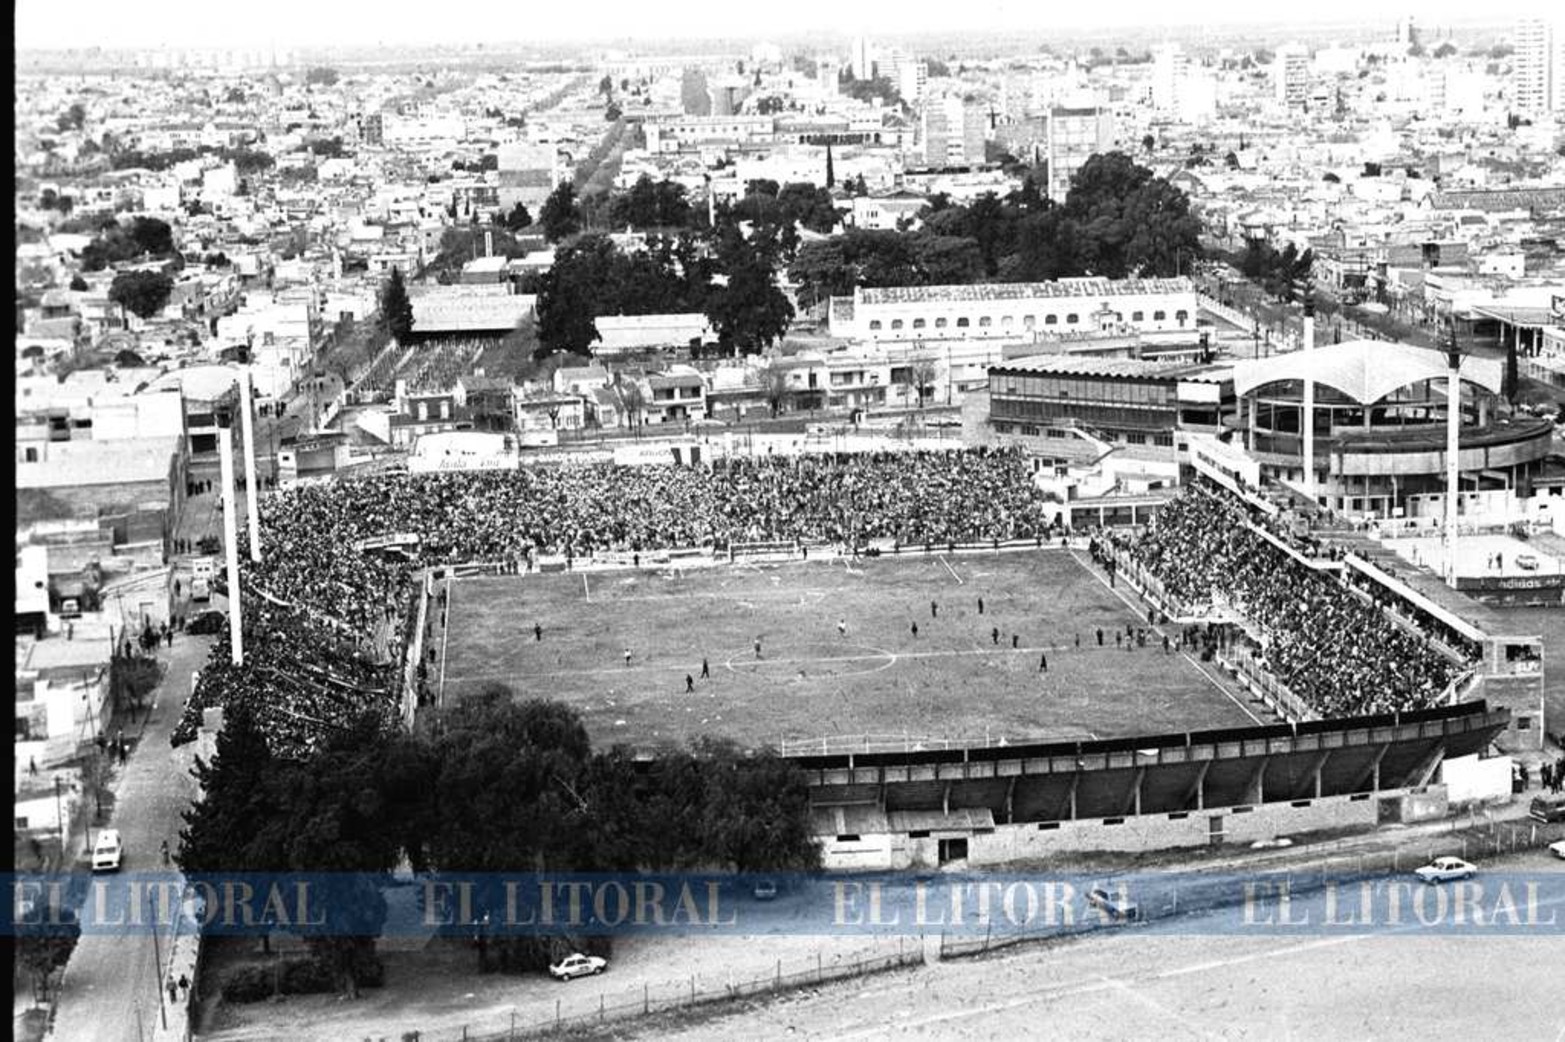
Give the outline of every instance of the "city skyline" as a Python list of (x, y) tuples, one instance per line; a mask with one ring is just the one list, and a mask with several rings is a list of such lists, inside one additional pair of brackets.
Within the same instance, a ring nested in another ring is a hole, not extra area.
[(1388, 31), (1406, 16), (1429, 28), (1479, 23), (1492, 25), (1543, 14), (1546, 8), (1535, 0), (1488, 5), (1478, 18), (1470, 5), (1451, 0), (1438, 0), (1404, 11), (1385, 5), (1365, 19), (1362, 5), (1348, 0), (1328, 0), (1278, 16), (1276, 10), (1236, 0), (1204, 0), (1175, 9), (1149, 0), (1083, 9), (1038, 8), (1006, 0), (985, 0), (964, 6), (959, 16), (935, 5), (909, 6), (878, 0), (856, 5), (849, 17), (827, 0), (800, 0), (778, 15), (725, 5), (689, 5), (673, 10), (620, 0), (598, 3), (599, 16), (586, 23), (573, 10), (548, 8), (519, 16), (515, 7), (485, 0), (466, 6), (467, 18), (432, 23), (424, 7), (383, 7), (305, 5), (297, 0), (281, 0), (268, 6), (269, 24), (261, 29), (240, 20), (214, 20), (210, 6), (189, 0), (164, 0), (150, 8), (86, 0), (68, 21), (40, 0), (19, 0), (15, 7), (16, 49), (290, 46), (323, 48), (487, 43), (594, 43), (620, 47), (636, 39), (657, 40), (784, 37), (815, 35), (903, 37), (937, 32), (970, 34), (1004, 30), (1023, 34), (1051, 31), (1174, 29), (1207, 25), (1261, 28), (1343, 24), (1371, 30), (1383, 22)]

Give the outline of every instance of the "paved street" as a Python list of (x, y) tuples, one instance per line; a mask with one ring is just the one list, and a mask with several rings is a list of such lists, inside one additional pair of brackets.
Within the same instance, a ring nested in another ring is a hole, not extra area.
[[(120, 831), (125, 849), (123, 870), (136, 873), (162, 870), (159, 847), (164, 838), (175, 848), (183, 810), (195, 794), (195, 783), (189, 772), (194, 760), (194, 744), (171, 750), (169, 740), (189, 691), (191, 673), (205, 664), (211, 637), (181, 636), (158, 654), (167, 667), (163, 682), (156, 691), (149, 720), (116, 786), (116, 806), (111, 825)], [(83, 934), (65, 971), (53, 1038), (61, 1040), (140, 1040), (150, 1038), (159, 1013), (158, 970), (154, 962), (154, 942), (149, 933), (130, 937)], [(166, 935), (159, 939), (165, 959), (169, 949)]]

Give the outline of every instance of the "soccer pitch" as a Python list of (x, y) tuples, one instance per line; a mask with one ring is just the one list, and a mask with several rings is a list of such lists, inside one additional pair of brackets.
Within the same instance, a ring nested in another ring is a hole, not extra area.
[[(579, 709), (595, 745), (654, 746), (704, 735), (729, 737), (746, 746), (814, 743), (814, 751), (861, 749), (866, 735), (878, 746), (1101, 738), (1268, 723), (1275, 720), (1217, 679), (1219, 671), (1179, 652), (1177, 627), (1166, 628), (1176, 648), (1169, 655), (1126, 589), (1114, 590), (1072, 552), (1049, 550), (721, 565), (679, 570), (668, 567), (460, 579), (451, 586), (443, 662), (430, 672), (447, 705), (495, 681), (521, 696), (561, 700)], [(1127, 625), (1149, 629), (1145, 646), (1115, 644)]]

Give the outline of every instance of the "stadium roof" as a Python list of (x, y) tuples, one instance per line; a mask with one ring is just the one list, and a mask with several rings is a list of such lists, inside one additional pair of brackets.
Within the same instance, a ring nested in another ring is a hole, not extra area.
[[(1337, 390), (1359, 404), (1371, 404), (1407, 385), (1430, 379), (1443, 379), (1447, 374), (1446, 355), (1441, 351), (1386, 341), (1358, 340), (1265, 358), (1239, 362), (1234, 366), (1235, 392), (1241, 396), (1270, 383), (1310, 380)], [(1498, 360), (1469, 356), (1461, 359), (1461, 379), (1500, 394), (1503, 384), (1503, 364)]]
[(1013, 371), (1108, 378), (1178, 377), (1182, 379), (1220, 382), (1230, 375), (1227, 365), (1212, 365), (1179, 361), (1164, 361), (1050, 353), (1011, 359), (991, 367), (992, 373)]

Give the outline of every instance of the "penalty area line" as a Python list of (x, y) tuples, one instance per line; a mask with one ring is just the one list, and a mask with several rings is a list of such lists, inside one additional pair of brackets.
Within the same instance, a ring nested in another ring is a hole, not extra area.
[(584, 596), (587, 603), (591, 603), (590, 591), (588, 583), (588, 579), (586, 574), (582, 572), (581, 577), (583, 586)]
[(944, 555), (940, 555), (939, 559), (959, 585), (964, 583), (964, 582), (947, 560)]

